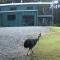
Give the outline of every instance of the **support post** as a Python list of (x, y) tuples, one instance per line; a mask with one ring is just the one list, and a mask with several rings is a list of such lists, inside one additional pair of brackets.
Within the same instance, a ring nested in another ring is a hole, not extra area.
[[(54, 20), (53, 13), (53, 6), (52, 8), (52, 26), (54, 24)], [(53, 4), (52, 3), (52, 5), (53, 5)]]

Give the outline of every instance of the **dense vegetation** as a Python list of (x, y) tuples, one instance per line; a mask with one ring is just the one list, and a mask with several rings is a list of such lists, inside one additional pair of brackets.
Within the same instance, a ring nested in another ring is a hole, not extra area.
[(60, 8), (56, 9), (54, 9), (54, 21), (56, 26), (60, 26)]

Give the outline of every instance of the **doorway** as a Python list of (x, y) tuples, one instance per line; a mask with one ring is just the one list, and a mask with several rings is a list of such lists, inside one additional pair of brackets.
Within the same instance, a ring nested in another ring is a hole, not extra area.
[(34, 26), (34, 16), (30, 15), (25, 15), (21, 18), (23, 19), (22, 25), (23, 23), (23, 26)]

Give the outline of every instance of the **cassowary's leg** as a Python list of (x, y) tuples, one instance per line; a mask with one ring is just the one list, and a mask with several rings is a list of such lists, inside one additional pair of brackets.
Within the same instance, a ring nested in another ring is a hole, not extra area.
[(27, 55), (27, 56), (31, 54), (32, 52), (33, 54), (33, 50), (31, 49), (29, 49)]
[(33, 54), (33, 50), (31, 48), (31, 50)]
[(31, 48), (31, 53), (33, 53), (33, 50)]
[(27, 56), (31, 54), (30, 53), (31, 49), (29, 49), (27, 53)]

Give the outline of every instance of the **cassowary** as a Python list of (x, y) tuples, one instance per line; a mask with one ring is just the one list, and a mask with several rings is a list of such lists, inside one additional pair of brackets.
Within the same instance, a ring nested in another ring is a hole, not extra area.
[(24, 42), (24, 46), (25, 48), (29, 48), (29, 50), (27, 54), (27, 56), (30, 50), (32, 51), (32, 49), (36, 44), (39, 39), (40, 36), (41, 38), (41, 32), (38, 36), (38, 38), (34, 39), (26, 39)]

